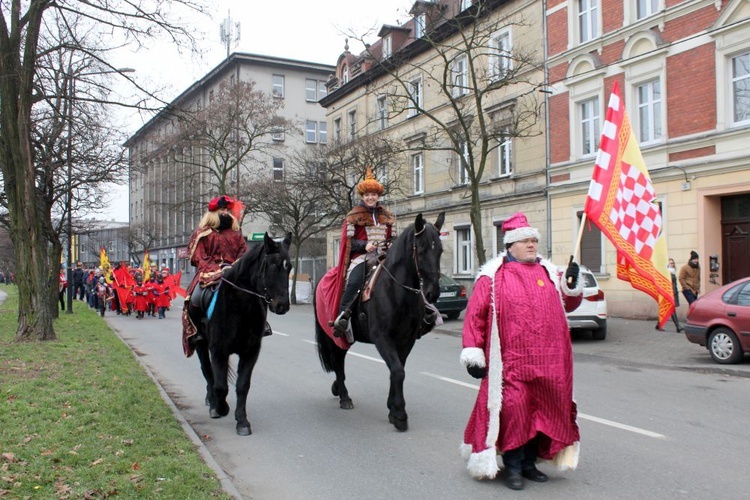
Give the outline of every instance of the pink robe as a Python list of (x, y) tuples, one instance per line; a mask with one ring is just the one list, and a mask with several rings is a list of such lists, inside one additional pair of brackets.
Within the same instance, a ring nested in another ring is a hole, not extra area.
[(468, 460), (469, 473), (476, 478), (493, 477), (498, 473), (497, 454), (520, 447), (540, 433), (539, 458), (550, 460), (564, 458), (567, 467), (576, 468), (579, 433), (576, 421), (577, 409), (572, 395), (573, 359), (569, 330), (564, 313), (580, 306), (582, 286), (570, 290), (549, 261), (531, 264), (514, 261), (503, 263), (504, 254), (483, 266), (477, 279), (467, 310), (464, 324), (461, 360), (464, 366), (485, 366), (488, 374), (481, 382), (476, 402), (465, 431), (462, 453)]

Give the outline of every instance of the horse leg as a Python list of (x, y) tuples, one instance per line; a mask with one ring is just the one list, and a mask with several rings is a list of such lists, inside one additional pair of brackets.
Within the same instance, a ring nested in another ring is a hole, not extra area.
[(396, 429), (400, 431), (406, 431), (408, 428), (408, 416), (405, 410), (405, 401), (403, 393), (403, 385), (405, 378), (405, 371), (404, 364), (406, 356), (401, 356), (393, 342), (389, 341), (376, 342), (376, 346), (381, 356), (390, 370), (390, 387), (387, 405), (389, 409), (389, 423), (393, 424)]
[(345, 384), (345, 361), (346, 351), (340, 349), (334, 345), (337, 360), (335, 369), (336, 379), (332, 385), (332, 394), (339, 397), (340, 408), (343, 409), (349, 410), (354, 408), (353, 402), (348, 393), (348, 390)]
[(196, 346), (196, 350), (200, 363), (202, 373), (207, 383), (206, 388), (206, 405), (209, 406), (209, 411), (211, 418), (218, 418), (220, 416), (216, 410), (216, 396), (214, 392), (214, 379), (211, 361), (209, 356), (208, 349), (205, 342), (201, 342)]
[(345, 409), (353, 409), (354, 406), (344, 382), (345, 380), (345, 369), (344, 371), (346, 351), (339, 348), (331, 338), (322, 329), (316, 319), (315, 325), (316, 331), (316, 343), (318, 348), (318, 352), (322, 367), (327, 373), (334, 372), (336, 375), (336, 379), (332, 384), (331, 389), (332, 395), (339, 398), (340, 408)]
[(229, 413), (229, 406), (226, 400), (228, 393), (228, 384), (227, 380), (229, 359), (229, 355), (224, 353), (217, 352), (219, 349), (211, 349), (211, 357), (214, 383), (213, 384), (213, 390), (216, 401), (215, 405), (215, 409), (211, 411), (212, 418), (217, 418), (225, 416)]
[(252, 372), (258, 358), (261, 344), (259, 342), (250, 347), (249, 352), (244, 356), (240, 356), (236, 384), (236, 392), (237, 400), (235, 412), (236, 426), (237, 434), (241, 436), (247, 436), (252, 434), (251, 426), (247, 418), (246, 407), (248, 393), (250, 388)]

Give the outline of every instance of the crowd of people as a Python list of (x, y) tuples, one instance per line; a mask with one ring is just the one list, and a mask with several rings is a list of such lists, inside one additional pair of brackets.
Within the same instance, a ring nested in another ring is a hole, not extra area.
[[(179, 285), (181, 273), (171, 274), (166, 266), (159, 270), (154, 264), (146, 270), (121, 263), (107, 274), (100, 268), (84, 268), (80, 261), (72, 273), (72, 298), (87, 303), (89, 307), (98, 311), (103, 317), (107, 309), (117, 314), (132, 315), (139, 320), (149, 316), (164, 319), (173, 299), (179, 294), (184, 295), (184, 291)], [(65, 309), (65, 298), (68, 285), (65, 272), (61, 270), (59, 290), (61, 310)]]

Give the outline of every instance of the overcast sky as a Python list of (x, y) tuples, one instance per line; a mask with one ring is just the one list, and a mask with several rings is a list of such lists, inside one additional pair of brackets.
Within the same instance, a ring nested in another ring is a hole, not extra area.
[[(344, 48), (346, 33), (352, 32), (362, 35), (370, 31), (369, 43), (375, 41), (377, 32), (383, 24), (399, 24), (408, 19), (413, 0), (328, 0), (313, 2), (306, 0), (246, 1), (222, 1), (216, 1), (211, 19), (191, 19), (196, 33), (203, 32), (200, 37), (207, 53), (201, 57), (179, 54), (170, 44), (164, 43), (136, 53), (126, 53), (119, 57), (117, 67), (129, 67), (137, 70), (133, 74), (140, 83), (148, 88), (165, 89), (161, 96), (168, 101), (176, 97), (194, 82), (220, 63), (226, 56), (226, 47), (220, 42), (220, 23), (231, 14), (232, 21), (240, 24), (240, 41), (231, 46), (230, 52), (245, 52), (333, 65)], [(128, 189), (123, 186), (113, 186), (112, 191), (114, 200), (104, 217), (123, 222), (128, 220)], [(126, 128), (130, 134), (136, 131), (144, 124), (143, 117), (128, 114)], [(358, 42), (349, 40), (351, 53), (359, 53), (364, 49)]]

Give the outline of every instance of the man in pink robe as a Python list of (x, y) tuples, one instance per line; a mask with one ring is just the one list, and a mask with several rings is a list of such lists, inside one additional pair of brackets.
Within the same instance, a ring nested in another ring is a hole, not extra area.
[(503, 454), (506, 486), (517, 491), (523, 488), (523, 477), (539, 483), (549, 478), (535, 467), (536, 458), (551, 460), (562, 469), (577, 467), (579, 432), (576, 422), (577, 411), (572, 395), (573, 361), (571, 342), (565, 314), (581, 305), (582, 288), (578, 283), (579, 267), (571, 262), (563, 278), (552, 263), (541, 258), (537, 252), (539, 233), (536, 228), (530, 227), (524, 214), (518, 212), (503, 223), (505, 251), (481, 269), (468, 305), (464, 323), (461, 362), (472, 376), (481, 379), (479, 394), (465, 432), (462, 453), (468, 460), (468, 470), (474, 478), (494, 478), (498, 472), (497, 453)]

